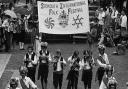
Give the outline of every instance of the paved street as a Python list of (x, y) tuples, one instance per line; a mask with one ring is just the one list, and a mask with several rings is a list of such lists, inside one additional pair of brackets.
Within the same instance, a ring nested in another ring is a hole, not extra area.
[[(106, 52), (108, 53), (110, 62), (113, 66), (114, 64), (115, 70), (115, 74), (113, 75), (117, 78), (118, 84), (118, 88), (116, 89), (126, 89), (125, 83), (128, 81), (128, 76), (127, 78), (128, 73), (127, 68), (128, 70), (128, 62), (127, 57), (128, 59), (128, 54), (120, 56), (117, 56), (111, 55), (114, 49), (115, 48), (107, 48)], [(3, 65), (6, 66), (6, 67), (1, 78), (0, 81), (0, 87), (1, 85), (0, 89), (5, 89), (5, 85), (6, 86), (8, 81), (11, 77), (15, 77), (19, 76), (18, 69), (21, 64), (22, 66), (23, 60), (22, 62), (25, 52), (26, 51), (20, 51), (17, 46), (16, 49), (11, 52), (10, 51), (11, 57), (7, 65)], [(87, 49), (88, 48), (87, 45), (82, 43), (82, 44), (63, 43), (58, 43), (60, 44), (49, 44), (49, 49), (52, 54), (54, 54), (55, 50), (59, 49), (57, 48), (61, 49), (63, 55), (66, 60), (67, 60), (67, 58), (71, 55), (74, 50), (79, 50), (80, 52), (80, 56), (82, 53), (83, 49)], [(53, 89), (52, 79), (52, 75), (53, 69), (51, 65), (48, 79), (48, 89)], [(66, 89), (67, 84), (67, 80), (66, 79), (69, 68), (68, 66), (67, 66), (64, 72), (63, 88), (61, 89)], [(83, 84), (81, 81), (81, 72), (80, 70), (80, 75), (79, 80), (78, 89), (84, 89)], [(94, 77), (93, 80), (92, 89), (98, 89), (98, 83), (96, 82), (94, 82)], [(94, 58), (96, 58), (98, 54), (97, 55), (97, 50), (96, 46), (94, 46), (93, 51)], [(93, 75), (95, 78), (95, 75), (97, 67), (96, 66), (93, 70)], [(37, 81), (36, 83), (39, 87), (39, 89), (41, 89), (41, 86), (40, 81)], [(0, 58), (1, 61), (2, 59), (3, 61), (3, 58), (1, 59), (1, 55)], [(1, 65), (0, 63), (0, 67), (1, 69)], [(6, 56), (5, 54), (4, 58)]]

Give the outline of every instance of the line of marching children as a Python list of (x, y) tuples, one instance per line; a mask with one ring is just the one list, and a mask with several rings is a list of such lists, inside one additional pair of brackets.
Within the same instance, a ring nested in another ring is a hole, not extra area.
[[(49, 70), (49, 65), (53, 64), (53, 81), (54, 89), (62, 89), (63, 77), (64, 74), (63, 71), (66, 68), (67, 64), (61, 53), (61, 50), (57, 50), (55, 55), (52, 58), (51, 55), (47, 48), (48, 43), (46, 42), (42, 42), (41, 45), (41, 49), (39, 52), (39, 54), (37, 54), (33, 51), (33, 47), (31, 46), (28, 47), (28, 51), (25, 56), (24, 59), (24, 65), (26, 66), (21, 66), (19, 71), (21, 76), (21, 78), (17, 79), (13, 78), (10, 82), (10, 87), (9, 85), (8, 89), (30, 89), (30, 87), (33, 89), (38, 89), (36, 85), (34, 84), (35, 82), (35, 76), (36, 72), (37, 64), (39, 65), (38, 71), (38, 75), (37, 79), (39, 80), (40, 79), (41, 81), (42, 89), (47, 89), (47, 82)], [(91, 88), (93, 72), (92, 70), (95, 65), (95, 61), (90, 50), (84, 50), (83, 53), (83, 58), (80, 58), (79, 55), (79, 51), (74, 51), (74, 52), (68, 59), (70, 69), (67, 76), (68, 83), (67, 85), (67, 89), (77, 89), (79, 74), (79, 70), (82, 70), (82, 77), (81, 79), (84, 85), (84, 88), (87, 89), (93, 89)], [(109, 64), (109, 62), (107, 54), (105, 52), (105, 47), (102, 45), (101, 44), (98, 48), (99, 52), (99, 56), (97, 57), (96, 61), (99, 67), (96, 74), (96, 80), (100, 81), (99, 82), (99, 89), (116, 89), (117, 83), (116, 79), (112, 76), (112, 75), (114, 71), (114, 67)]]

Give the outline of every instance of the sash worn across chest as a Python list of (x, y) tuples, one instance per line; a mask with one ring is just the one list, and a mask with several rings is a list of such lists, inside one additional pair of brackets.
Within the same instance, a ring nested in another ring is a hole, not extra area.
[(106, 62), (101, 55), (100, 57), (99, 55), (98, 59), (101, 63), (106, 64)]
[(22, 89), (29, 89), (26, 85), (24, 81), (21, 79), (20, 78), (20, 82)]

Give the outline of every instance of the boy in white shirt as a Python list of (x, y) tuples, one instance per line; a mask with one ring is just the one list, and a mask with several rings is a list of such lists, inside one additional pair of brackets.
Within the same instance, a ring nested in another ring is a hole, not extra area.
[(59, 86), (59, 89), (63, 88), (62, 87), (63, 78), (63, 74), (64, 66), (66, 65), (66, 61), (64, 59), (61, 54), (61, 52), (62, 51), (58, 50), (57, 49), (56, 54), (53, 59), (53, 66), (54, 70), (53, 75), (53, 81), (54, 89), (58, 89)]

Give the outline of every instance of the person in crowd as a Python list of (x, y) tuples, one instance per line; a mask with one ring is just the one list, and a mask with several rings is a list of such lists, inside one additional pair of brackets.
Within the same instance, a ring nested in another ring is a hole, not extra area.
[(105, 28), (108, 29), (111, 25), (112, 27), (113, 22), (112, 21), (111, 14), (112, 16), (112, 11), (110, 7), (107, 7), (107, 9), (105, 13), (106, 13), (105, 18), (105, 22), (104, 20), (105, 24)]
[(115, 78), (114, 76), (113, 78), (114, 67), (110, 65), (109, 65), (107, 69), (106, 70), (106, 74), (103, 79), (99, 88), (100, 89), (117, 89), (117, 82)]
[(100, 37), (100, 35), (103, 31), (104, 21), (105, 16), (105, 12), (104, 12), (103, 8), (100, 8), (100, 9), (97, 19), (98, 17), (98, 26), (99, 24), (98, 33), (98, 37)]
[(53, 64), (54, 71), (53, 74), (53, 81), (54, 89), (59, 89), (57, 88), (62, 89), (63, 75), (63, 71), (66, 64), (66, 62), (64, 58), (62, 57), (60, 49), (59, 48), (56, 52), (56, 54), (53, 58), (53, 62), (52, 60)]
[(100, 85), (105, 72), (105, 69), (108, 67), (109, 63), (108, 56), (105, 52), (105, 46), (104, 45), (100, 45), (98, 46), (99, 54), (99, 55), (97, 59), (97, 63), (99, 67), (96, 74), (96, 80), (100, 81), (99, 82), (99, 87)]
[(126, 49), (127, 43), (126, 41), (121, 41), (121, 42), (117, 44), (116, 49), (115, 53), (114, 51), (113, 54), (118, 55), (124, 55), (126, 53)]
[(79, 55), (79, 51), (74, 51), (73, 55), (68, 58), (68, 62), (70, 63), (69, 66), (70, 64), (70, 69), (68, 74), (67, 77), (68, 82), (67, 89), (77, 89), (78, 81), (79, 74), (80, 64), (80, 60), (81, 62)]
[(2, 27), (2, 16), (0, 16), (0, 47), (2, 50), (4, 43), (5, 39), (4, 38), (4, 29)]
[(115, 20), (115, 30), (119, 28), (121, 28), (121, 16), (120, 18), (121, 14), (119, 13), (118, 12), (117, 18)]
[(119, 14), (118, 9), (117, 11), (116, 7), (113, 7), (111, 16), (112, 20), (113, 27), (115, 27), (115, 19), (117, 19), (117, 15)]
[(113, 36), (113, 40), (116, 47), (117, 47), (118, 44), (121, 43), (121, 30), (119, 26), (118, 28), (116, 28)]
[(127, 37), (125, 36), (128, 31), (127, 30), (127, 17), (125, 11), (124, 10), (120, 13), (122, 14), (121, 17), (121, 32), (122, 40), (126, 40), (128, 39), (124, 37)]
[(38, 76), (38, 81), (41, 77), (41, 81), (42, 89), (47, 89), (47, 81), (49, 69), (49, 62), (51, 62), (52, 58), (51, 60), (51, 55), (47, 48), (48, 44), (47, 42), (42, 42), (41, 45), (41, 49), (39, 53), (39, 63)]
[(5, 50), (7, 53), (10, 49), (10, 40), (11, 42), (10, 37), (10, 33), (9, 24), (10, 20), (9, 22), (10, 18), (10, 16), (6, 15), (4, 15), (4, 18), (2, 26), (4, 28), (5, 36)]
[(33, 46), (28, 46), (28, 51), (25, 55), (24, 60), (24, 65), (27, 67), (28, 71), (27, 75), (30, 79), (31, 77), (31, 79), (34, 83), (35, 81), (36, 68), (37, 66), (38, 60), (36, 54), (33, 50)]
[(94, 58), (92, 56), (92, 52), (89, 50), (84, 50), (83, 53), (84, 56), (81, 62), (81, 68), (83, 69), (82, 74), (82, 80), (84, 84), (84, 88), (87, 89), (88, 86), (88, 89), (91, 89), (91, 85), (93, 73), (92, 70), (94, 63)]
[[(17, 20), (15, 19), (16, 20), (12, 20), (12, 29), (13, 27), (12, 35), (13, 33), (12, 41), (12, 45), (13, 49), (15, 49), (16, 43), (18, 41), (17, 38), (18, 40), (17, 36), (18, 38), (17, 34), (18, 36), (17, 29), (18, 24), (17, 26)], [(18, 30), (19, 30), (19, 29), (18, 28)]]
[(96, 40), (97, 42), (97, 26), (98, 28), (96, 18), (95, 20), (91, 22), (90, 27), (90, 38), (91, 36), (90, 42), (93, 44)]
[(18, 86), (18, 80), (15, 78), (11, 78), (9, 82), (9, 86), (5, 89), (20, 89)]
[(24, 15), (21, 15), (21, 19), (19, 19), (20, 32), (19, 35), (19, 42), (20, 50), (24, 50), (24, 46), (25, 36), (25, 26), (24, 19)]
[(14, 24), (12, 20), (10, 20), (9, 24), (10, 36), (10, 50), (12, 48), (13, 44), (13, 39), (14, 33), (13, 35), (14, 31)]
[(90, 50), (92, 50), (93, 42), (93, 38), (91, 32), (89, 32), (87, 36), (89, 38), (87, 39), (88, 45)]
[(30, 15), (25, 15), (24, 18), (25, 30), (27, 32), (29, 32), (28, 20), (30, 17)]

